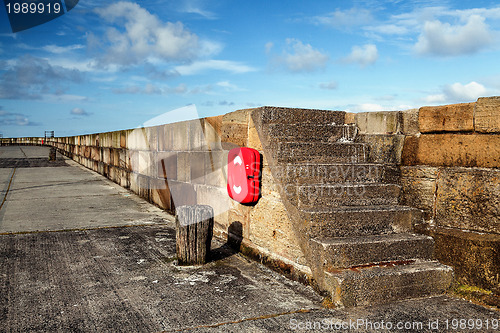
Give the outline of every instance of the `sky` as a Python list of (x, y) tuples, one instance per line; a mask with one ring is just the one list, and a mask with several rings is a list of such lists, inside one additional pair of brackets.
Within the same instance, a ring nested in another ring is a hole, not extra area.
[(479, 97), (500, 95), (500, 6), (497, 1), (371, 0), (345, 1), (328, 0), (246, 1), (222, 0), (145, 0), (136, 2), (81, 0), (71, 11), (47, 23), (12, 34), (5, 7), (0, 7), (0, 132), (4, 137), (43, 136), (45, 130), (54, 130), (57, 137), (135, 128), (170, 111), (189, 106), (200, 117), (220, 115), (236, 110), (266, 105), (348, 111), (352, 112), (402, 110), (428, 105), (473, 102)]

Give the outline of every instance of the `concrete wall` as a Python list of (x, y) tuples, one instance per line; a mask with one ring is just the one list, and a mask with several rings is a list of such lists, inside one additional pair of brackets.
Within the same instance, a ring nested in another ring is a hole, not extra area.
[(357, 123), (361, 134), (358, 140), (372, 143), (371, 160), (375, 162), (385, 159), (401, 166), (402, 204), (422, 209), (424, 213), (425, 223), (420, 231), (433, 235), (436, 241), (437, 256), (439, 260), (454, 267), (456, 276), (459, 282), (478, 286), (488, 289), (498, 289), (500, 284), (500, 97), (478, 98), (478, 102), (431, 107), (402, 111), (349, 114), (350, 122)]

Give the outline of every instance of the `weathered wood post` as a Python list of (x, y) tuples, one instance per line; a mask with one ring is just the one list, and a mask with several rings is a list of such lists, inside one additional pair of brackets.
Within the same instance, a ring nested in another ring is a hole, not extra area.
[(49, 161), (56, 161), (56, 147), (50, 147), (49, 156)]
[(214, 215), (212, 206), (202, 205), (194, 205), (192, 206), (181, 206), (176, 208), (176, 249), (179, 265), (201, 265), (208, 261), (210, 253), (211, 242), (213, 234)]

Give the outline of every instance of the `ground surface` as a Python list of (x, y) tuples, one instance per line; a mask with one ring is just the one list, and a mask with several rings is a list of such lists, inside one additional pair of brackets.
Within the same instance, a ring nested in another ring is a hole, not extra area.
[(46, 147), (0, 147), (0, 241), (0, 332), (159, 332), (163, 331), (228, 332), (348, 331), (357, 332), (391, 331), (396, 332), (499, 332), (499, 313), (450, 296), (443, 296), (399, 302), (382, 306), (348, 309), (326, 309), (321, 307), (322, 299), (311, 288), (289, 280), (232, 251), (221, 242), (214, 241), (212, 262), (201, 267), (178, 267), (175, 261), (175, 231), (172, 217), (104, 178), (70, 161), (47, 162), (48, 152)]

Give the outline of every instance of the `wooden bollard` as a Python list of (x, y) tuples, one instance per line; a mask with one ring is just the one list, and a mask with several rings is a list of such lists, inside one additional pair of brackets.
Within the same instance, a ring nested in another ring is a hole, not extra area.
[(210, 253), (211, 242), (213, 234), (214, 215), (212, 206), (202, 205), (194, 205), (192, 206), (181, 206), (176, 208), (176, 250), (179, 265), (201, 265), (208, 261)]
[(56, 159), (56, 149), (55, 147), (51, 147), (49, 153), (49, 161), (55, 161)]

